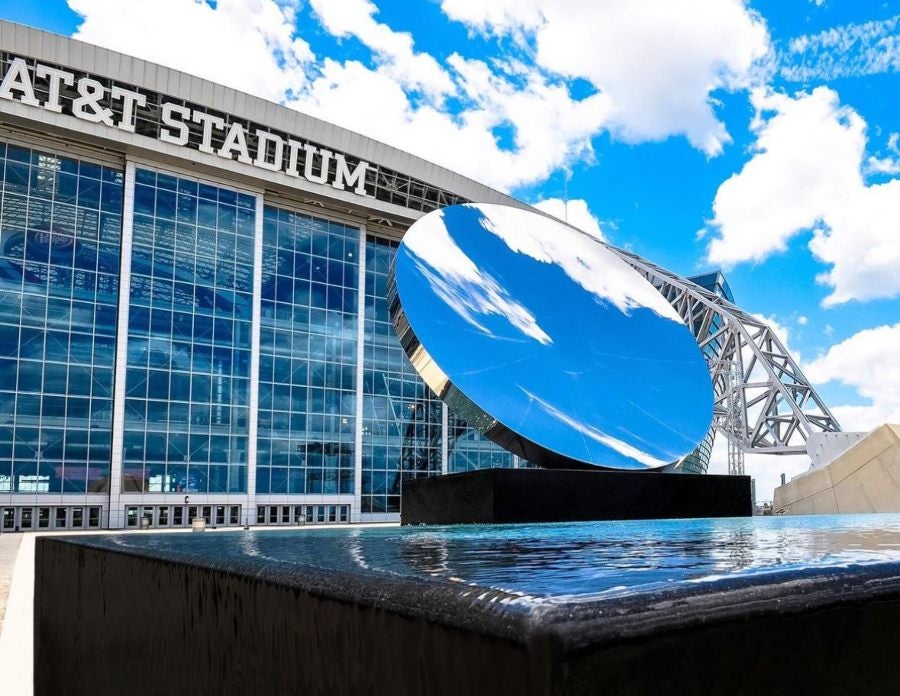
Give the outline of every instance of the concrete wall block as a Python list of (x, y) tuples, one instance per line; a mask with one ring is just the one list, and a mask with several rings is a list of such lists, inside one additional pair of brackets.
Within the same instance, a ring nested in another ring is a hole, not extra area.
[(849, 476), (897, 442), (897, 438), (892, 430), (886, 426), (880, 426), (855, 445), (838, 457), (828, 467), (832, 473), (832, 479), (836, 484)]
[(829, 487), (813, 496), (811, 499), (813, 503), (813, 514), (835, 514), (839, 511), (833, 488)]
[(843, 513), (868, 513), (876, 511), (867, 493), (858, 476), (853, 476), (844, 479), (835, 485), (833, 490), (837, 502), (838, 512)]
[(875, 512), (894, 512), (900, 510), (900, 490), (886, 465), (882, 462), (880, 458), (876, 458), (865, 464), (852, 478), (862, 486)]

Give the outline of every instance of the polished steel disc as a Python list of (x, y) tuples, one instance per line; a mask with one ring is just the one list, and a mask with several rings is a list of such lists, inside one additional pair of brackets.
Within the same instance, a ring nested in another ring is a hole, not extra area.
[(467, 423), (512, 452), (544, 466), (569, 466), (577, 463), (620, 469), (654, 469), (676, 461), (692, 451), (708, 430), (712, 416), (712, 388), (706, 363), (694, 338), (671, 304), (647, 281), (596, 238), (538, 213), (506, 206), (469, 204), (449, 207), (426, 215), (409, 228), (397, 252), (389, 289), (392, 321), (406, 353), (423, 380)]

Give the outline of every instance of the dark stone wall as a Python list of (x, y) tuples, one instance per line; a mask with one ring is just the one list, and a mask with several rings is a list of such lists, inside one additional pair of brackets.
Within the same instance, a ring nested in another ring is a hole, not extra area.
[(404, 482), (401, 513), (401, 524), (511, 523), (750, 516), (752, 512), (750, 478), (745, 476), (704, 475), (545, 469), (490, 469), (438, 477), (416, 479)]
[(35, 614), (35, 696), (191, 694), (197, 696), (319, 694), (364, 696), (441, 695), (518, 693), (523, 695), (548, 693), (550, 676), (546, 650), (526, 650), (524, 645), (395, 614), (387, 610), (338, 601), (244, 575), (79, 546), (41, 537), (36, 546)]
[[(620, 694), (896, 694), (900, 674), (895, 638), (900, 619), (900, 587), (895, 573), (859, 568), (756, 586), (746, 579), (730, 590), (708, 592), (695, 584), (678, 590), (683, 596), (626, 596), (619, 600), (542, 607), (517, 620), (515, 606), (469, 599), (473, 629), (459, 629), (460, 597), (480, 595), (483, 590), (453, 583), (440, 585), (448, 602), (430, 602), (432, 619), (391, 611), (400, 602), (389, 579), (364, 578), (367, 599), (356, 602), (302, 589), (305, 569), (294, 570), (294, 583), (279, 583), (243, 572), (137, 555), (45, 537), (36, 540), (35, 629), (35, 692), (38, 696), (130, 694), (254, 695), (457, 696)], [(497, 638), (512, 629), (520, 639)]]

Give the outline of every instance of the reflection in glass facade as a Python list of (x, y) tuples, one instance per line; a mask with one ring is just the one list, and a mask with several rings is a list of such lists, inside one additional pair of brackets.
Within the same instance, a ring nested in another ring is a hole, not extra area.
[(246, 488), (255, 198), (229, 189), (139, 168), (135, 187), (123, 457), (123, 492), (242, 492)]
[(109, 478), (113, 372), (117, 305), (123, 174), (116, 169), (0, 142), (2, 197), (0, 204), (0, 492), (37, 493), (79, 493), (107, 491)]
[[(447, 473), (459, 473), (478, 469), (495, 468), (511, 468), (517, 465), (514, 455), (480, 434), (475, 430), (468, 427), (465, 421), (450, 413), (448, 426), (449, 436)], [(523, 462), (517, 464), (522, 467)]]
[(390, 322), (386, 294), (388, 271), (398, 244), (370, 236), (367, 240), (365, 283), (365, 341), (363, 363), (363, 393), (362, 513), (399, 513), (401, 480), (441, 472), (441, 416), (442, 402), (425, 386), (409, 362), (397, 339)]
[(258, 437), (256, 492), (266, 494), (352, 494), (354, 482), (356, 406), (357, 308), (359, 265), (359, 229), (268, 206), (264, 210), (261, 318)]

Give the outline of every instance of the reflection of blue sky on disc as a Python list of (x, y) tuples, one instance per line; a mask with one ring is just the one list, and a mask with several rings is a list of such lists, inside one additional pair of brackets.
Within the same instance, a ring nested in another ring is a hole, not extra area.
[(398, 250), (395, 273), (400, 302), (414, 333), (442, 371), (470, 400), (509, 429), (553, 452), (598, 465), (631, 469), (651, 468), (667, 464), (689, 453), (704, 436), (712, 417), (712, 393), (708, 371), (695, 340), (669, 303), (644, 279), (594, 238), (535, 213), (496, 205), (455, 206), (428, 214), (411, 226)]

